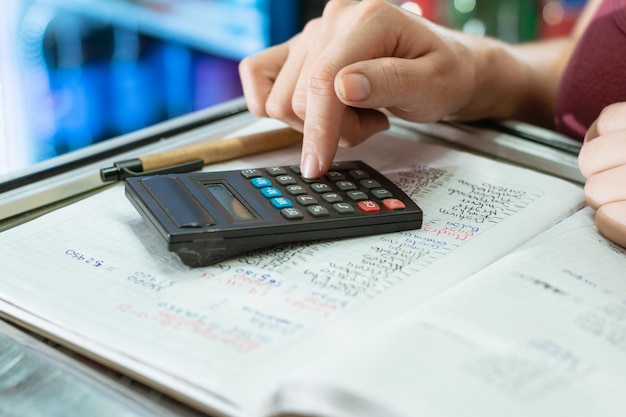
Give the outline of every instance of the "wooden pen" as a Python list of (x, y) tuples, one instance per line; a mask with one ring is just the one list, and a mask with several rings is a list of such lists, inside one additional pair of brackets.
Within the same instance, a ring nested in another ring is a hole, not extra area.
[(195, 144), (166, 151), (117, 162), (110, 166), (100, 170), (100, 176), (103, 182), (119, 181), (131, 176), (153, 175), (166, 173), (187, 172), (200, 169), (205, 165), (269, 151), (287, 147), (302, 142), (302, 133), (290, 128), (281, 129), (261, 132), (234, 138)]

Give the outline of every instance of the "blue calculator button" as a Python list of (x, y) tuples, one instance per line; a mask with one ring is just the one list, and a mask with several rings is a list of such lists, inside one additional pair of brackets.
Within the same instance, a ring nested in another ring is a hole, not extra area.
[(263, 177), (260, 177), (256, 178), (252, 178), (250, 181), (253, 186), (257, 188), (271, 187), (272, 185), (271, 181), (268, 179)]
[(289, 208), (293, 206), (292, 202), (288, 199), (283, 197), (276, 197), (278, 198), (273, 198), (270, 200), (273, 206), (278, 209)]
[(261, 192), (263, 196), (267, 198), (282, 197), (282, 194), (280, 190), (274, 187), (266, 187), (261, 189)]

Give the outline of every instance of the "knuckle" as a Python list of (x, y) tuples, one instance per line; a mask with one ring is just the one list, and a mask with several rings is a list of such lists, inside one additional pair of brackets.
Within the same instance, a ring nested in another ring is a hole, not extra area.
[(296, 90), (292, 98), (291, 102), (291, 106), (294, 113), (301, 119), (305, 119), (306, 109), (306, 95), (300, 90)]
[(623, 128), (624, 123), (623, 121), (623, 117), (626, 107), (626, 103), (614, 103), (602, 109), (597, 119), (597, 129), (600, 135), (601, 135)]
[(602, 204), (596, 192), (598, 188), (597, 182), (595, 176), (591, 176), (586, 182), (584, 188), (584, 198), (588, 205), (593, 208), (597, 208)]
[(272, 100), (267, 100), (265, 107), (265, 111), (269, 117), (274, 118), (280, 120), (288, 120), (293, 117), (293, 113), (291, 108), (282, 101)]
[(313, 94), (323, 96), (335, 96), (334, 83), (335, 77), (339, 70), (333, 63), (322, 63), (314, 68), (310, 73), (307, 79), (306, 88)]
[(397, 60), (391, 59), (383, 60), (382, 66), (382, 70), (386, 85), (386, 87), (390, 93), (397, 94), (406, 95), (413, 91), (413, 80), (404, 66)]
[(311, 33), (316, 34), (321, 24), (321, 19), (319, 16), (318, 18), (314, 18), (310, 20), (306, 23), (302, 29), (302, 33), (306, 35), (310, 34)]
[(334, 16), (342, 10), (349, 3), (345, 0), (331, 0), (333, 1), (328, 1), (324, 7), (322, 15), (325, 18)]
[(590, 156), (590, 148), (589, 144), (585, 144), (585, 145), (581, 147), (578, 157), (578, 165), (579, 169), (585, 178), (589, 178), (592, 173), (591, 167)]
[(247, 105), (249, 112), (258, 117), (264, 117), (268, 116), (266, 109), (266, 107), (262, 104), (260, 104), (253, 100), (247, 100)]

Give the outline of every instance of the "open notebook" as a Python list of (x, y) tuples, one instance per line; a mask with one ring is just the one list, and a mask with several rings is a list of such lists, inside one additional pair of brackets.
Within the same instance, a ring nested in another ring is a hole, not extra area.
[[(260, 251), (209, 267), (188, 269), (163, 244), (125, 198), (123, 184), (0, 234), (0, 309), (4, 315), (213, 415), (242, 416), (298, 412), (329, 416), (366, 415), (415, 415), (415, 410), (431, 416), (457, 416), (459, 406), (470, 415), (498, 414), (515, 415), (589, 415), (588, 410), (600, 407), (603, 416), (624, 415), (624, 408), (602, 388), (602, 382), (626, 389), (620, 343), (609, 343), (593, 332), (593, 314), (604, 320), (611, 313), (618, 331), (617, 316), (605, 308), (621, 304), (619, 287), (626, 265), (625, 253), (598, 235), (587, 210), (570, 218), (584, 205), (581, 185), (444, 146), (417, 132), (396, 126), (354, 148), (339, 150), (336, 160), (362, 159), (399, 184), (424, 210), (424, 226), (419, 230), (352, 239), (290, 244)], [(228, 169), (297, 164), (301, 150), (296, 147), (212, 166), (206, 169)], [(246, 127), (242, 133), (265, 128), (272, 121), (260, 120)], [(542, 237), (527, 248), (519, 249), (538, 235)], [(593, 270), (598, 255), (603, 269)]]

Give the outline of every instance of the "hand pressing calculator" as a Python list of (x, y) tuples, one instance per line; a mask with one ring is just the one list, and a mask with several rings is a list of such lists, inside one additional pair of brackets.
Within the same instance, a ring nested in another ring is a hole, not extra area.
[(193, 267), (210, 265), (253, 250), (290, 242), (352, 237), (421, 228), (423, 213), (417, 204), (385, 176), (361, 161), (335, 162), (323, 178), (312, 180), (301, 177), (299, 166), (279, 166), (218, 172), (205, 172), (138, 177), (126, 179), (126, 195), (142, 216), (150, 222), (167, 242), (169, 250), (175, 252), (186, 265)]

